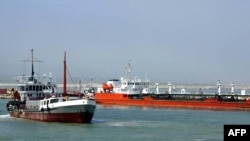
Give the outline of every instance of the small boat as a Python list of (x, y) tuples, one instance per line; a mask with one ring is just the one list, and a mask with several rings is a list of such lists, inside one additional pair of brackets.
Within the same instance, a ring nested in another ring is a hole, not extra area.
[[(149, 82), (147, 81), (136, 80), (126, 79), (122, 78), (121, 81), (114, 79), (110, 80), (103, 84), (101, 88), (98, 88), (95, 94), (95, 100), (97, 104), (112, 105), (134, 106), (151, 107), (177, 108), (201, 109), (220, 110), (245, 110), (250, 111), (250, 95), (240, 94), (234, 94), (233, 83), (232, 86), (232, 90), (230, 94), (221, 94), (221, 87), (220, 80), (218, 83), (218, 93), (212, 94), (205, 94), (201, 92), (197, 93), (186, 94), (185, 89), (182, 89), (181, 93), (172, 93), (172, 87), (173, 87), (171, 83), (169, 83), (169, 91), (165, 93), (159, 93), (158, 84), (156, 84), (157, 88), (155, 93), (150, 92), (149, 87)], [(129, 75), (132, 69), (127, 69)]]
[(12, 117), (28, 119), (41, 121), (52, 122), (56, 122), (87, 123), (91, 123), (95, 110), (96, 106), (96, 102), (90, 97), (86, 96), (82, 94), (78, 94), (77, 96), (67, 93), (66, 82), (66, 53), (64, 53), (64, 82), (63, 89), (64, 89), (63, 93), (57, 93), (57, 86), (54, 80), (50, 74), (47, 78), (45, 74), (43, 77), (36, 76), (34, 73), (34, 68), (33, 49), (31, 50), (32, 56), (32, 69), (31, 76), (19, 76), (17, 80), (17, 90), (12, 89), (13, 94), (14, 96), (14, 100), (8, 102), (6, 106), (7, 110)]

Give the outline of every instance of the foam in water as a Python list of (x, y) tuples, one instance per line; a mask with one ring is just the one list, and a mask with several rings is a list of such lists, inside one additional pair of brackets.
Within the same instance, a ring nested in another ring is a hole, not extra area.
[(8, 114), (4, 115), (0, 115), (0, 118), (10, 118), (10, 115)]
[(144, 123), (139, 121), (119, 121), (121, 122), (118, 121), (116, 122), (112, 122), (106, 123), (109, 125), (107, 126), (111, 126), (120, 127), (118, 126), (123, 127), (140, 127), (144, 125)]

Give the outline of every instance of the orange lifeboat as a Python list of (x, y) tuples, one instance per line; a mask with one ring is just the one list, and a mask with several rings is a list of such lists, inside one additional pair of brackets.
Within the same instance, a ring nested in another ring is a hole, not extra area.
[(103, 83), (102, 86), (104, 92), (106, 93), (108, 90), (108, 92), (113, 91), (113, 87), (111, 83), (110, 85), (106, 83)]

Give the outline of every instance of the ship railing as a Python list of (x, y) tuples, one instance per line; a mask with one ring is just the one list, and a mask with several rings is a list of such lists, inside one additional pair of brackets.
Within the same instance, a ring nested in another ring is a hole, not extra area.
[(26, 104), (26, 108), (29, 109), (38, 109), (40, 105), (40, 101), (39, 100), (37, 101), (27, 101)]
[(144, 82), (149, 83), (150, 81), (149, 80), (141, 81), (143, 80), (138, 78), (130, 79), (123, 79), (125, 78), (121, 79), (121, 82)]
[[(52, 77), (43, 76), (43, 77), (39, 75), (35, 75), (32, 77), (34, 77), (33, 81), (36, 82), (44, 83), (45, 84), (47, 83), (56, 84), (55, 78), (54, 80)], [(30, 82), (30, 80), (31, 76), (23, 75), (19, 76), (17, 78), (17, 83), (22, 84), (26, 84), (24, 83)]]
[(194, 94), (156, 94), (152, 94), (151, 97), (152, 97), (156, 100), (186, 100), (199, 101), (203, 101), (207, 99), (217, 99), (219, 101), (236, 102), (240, 102), (245, 101), (250, 98), (250, 96), (248, 95), (222, 95), (214, 94), (210, 95), (206, 94), (202, 95)]

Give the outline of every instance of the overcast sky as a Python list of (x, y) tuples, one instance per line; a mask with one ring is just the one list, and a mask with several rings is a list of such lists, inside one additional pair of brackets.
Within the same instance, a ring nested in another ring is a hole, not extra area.
[(152, 82), (193, 83), (212, 83), (216, 84), (217, 80), (228, 84), (233, 81), (237, 84), (250, 84), (250, 0), (204, 0), (0, 0), (0, 79), (5, 80), (12, 79), (18, 75), (31, 73), (30, 64), (20, 62), (29, 59), (31, 55), (30, 50), (34, 48), (34, 56), (44, 62), (36, 65), (35, 73), (51, 73), (60, 81), (63, 75), (63, 60), (64, 50), (67, 54), (67, 63), (69, 71), (73, 79), (84, 79), (85, 81), (92, 76), (95, 81), (103, 82), (107, 79), (126, 77), (126, 65), (130, 62), (132, 66), (132, 77), (136, 76), (143, 79), (147, 78)]

